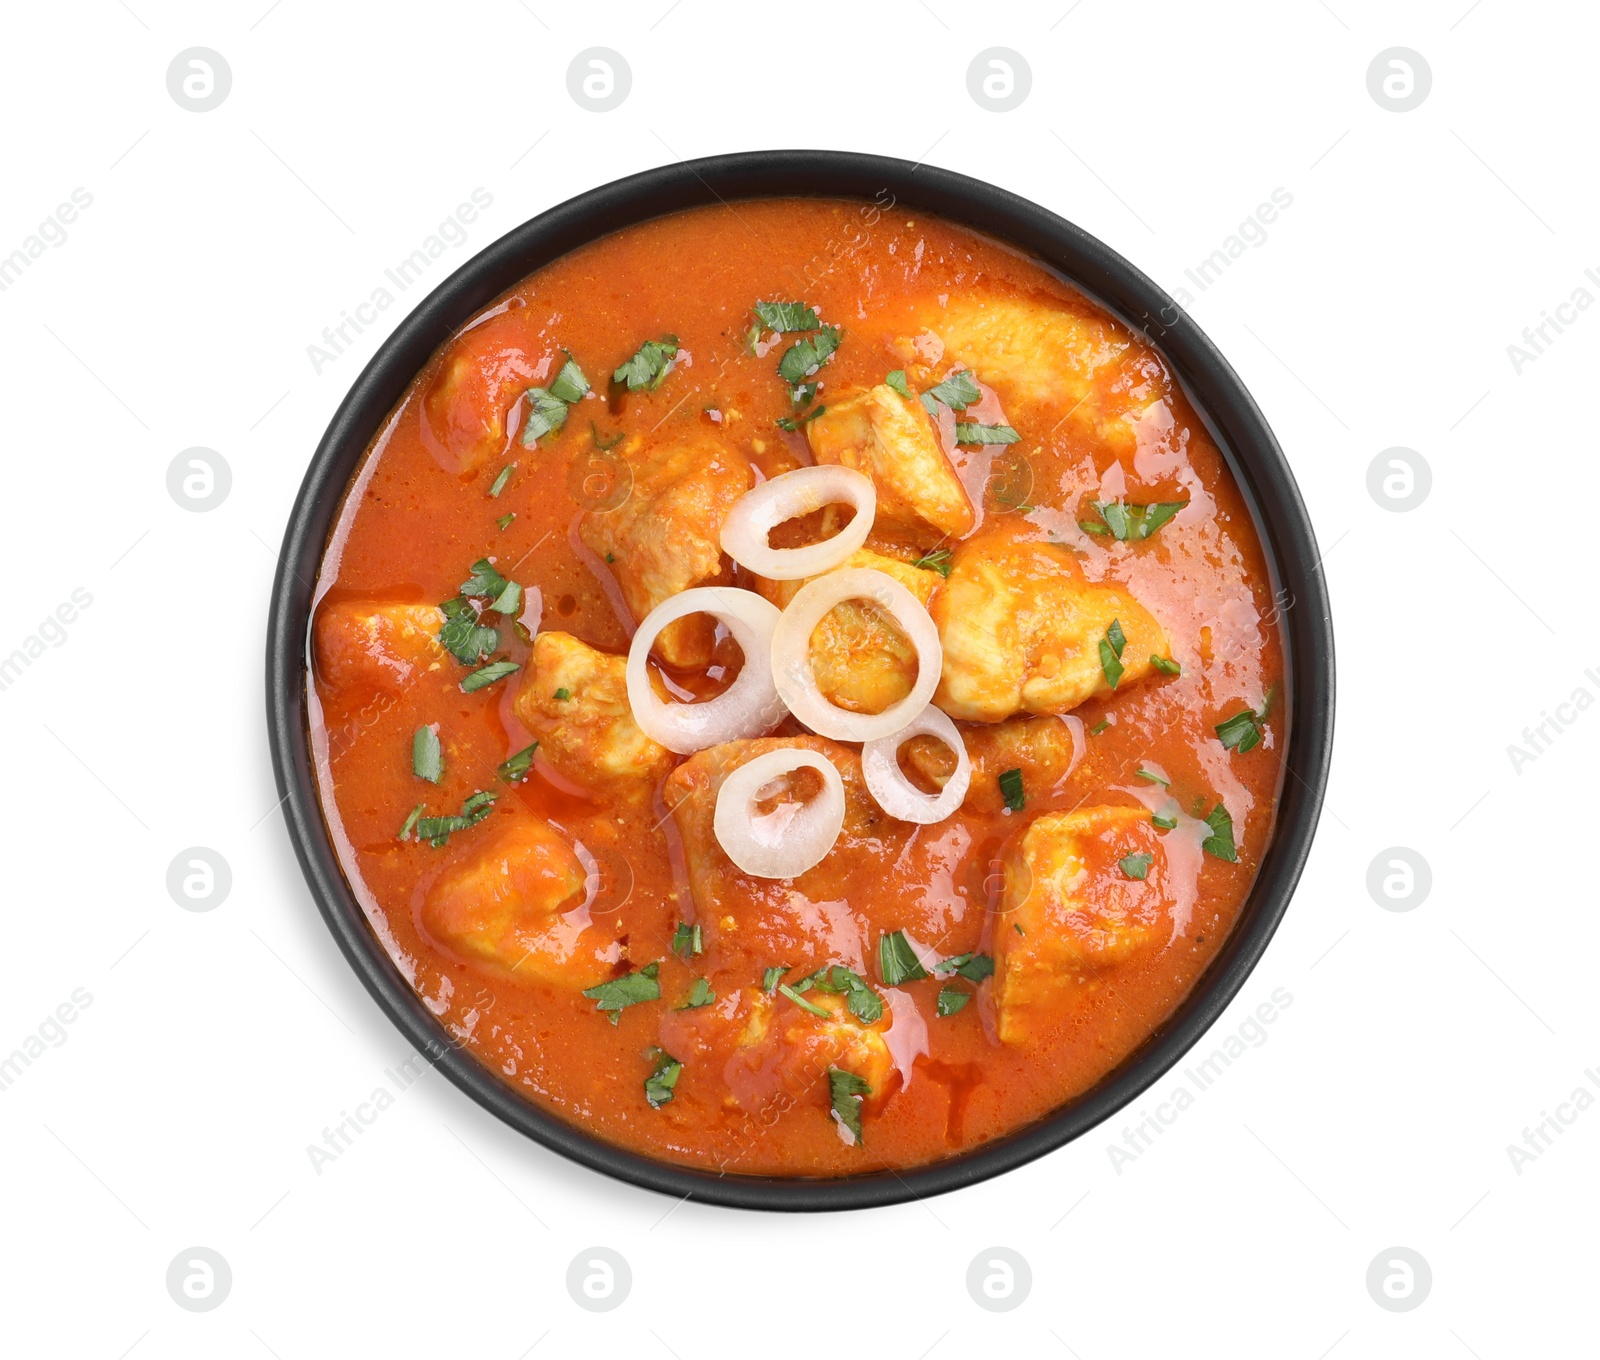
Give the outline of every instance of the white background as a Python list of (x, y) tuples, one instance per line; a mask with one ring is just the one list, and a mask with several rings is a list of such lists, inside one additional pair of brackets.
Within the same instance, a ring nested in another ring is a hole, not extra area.
[[(9, 7), (0, 71), (5, 143), (0, 255), (20, 245), (76, 186), (94, 202), (0, 297), (6, 481), (1, 657), (81, 586), (93, 602), (0, 697), (9, 836), (0, 1056), (82, 987), (94, 1000), (1, 1096), (0, 1326), (6, 1354), (78, 1356), (679, 1355), (764, 1351), (923, 1355), (1514, 1357), (1569, 1352), (1589, 1326), (1600, 1113), (1589, 1109), (1520, 1169), (1506, 1151), (1598, 1067), (1592, 708), (1519, 772), (1506, 748), (1579, 687), (1600, 696), (1592, 594), (1595, 308), (1517, 373), (1506, 347), (1600, 269), (1594, 165), (1594, 10), (1493, 0), (1166, 3), (751, 5), (484, 0), (456, 6), (103, 2)], [(1244, 377), (1285, 445), (1325, 549), (1339, 644), (1338, 739), (1327, 809), (1304, 882), (1274, 943), (1206, 1049), (1280, 987), (1294, 1002), (1149, 1150), (1118, 1170), (1107, 1153), (1131, 1115), (1010, 1176), (935, 1201), (851, 1216), (777, 1218), (672, 1202), (577, 1169), (521, 1139), (429, 1072), (319, 1175), (306, 1152), (408, 1053), (338, 955), (301, 881), (275, 804), (261, 697), (265, 608), (281, 531), (309, 455), (342, 393), (422, 287), (318, 375), (306, 350), (479, 185), (495, 202), (424, 286), (518, 223), (581, 190), (680, 157), (796, 144), (876, 151), (976, 174), (1064, 213), (1176, 291)], [(615, 112), (587, 112), (567, 94), (567, 63), (590, 46), (616, 48), (632, 66), (632, 94)], [(598, 1243), (627, 1257), (633, 1293), (615, 1312), (581, 1311), (564, 1284), (569, 1260)], [(974, 1255), (1001, 1244), (1031, 1263), (1032, 1296), (1004, 1315), (980, 1310), (963, 1283)], [(1365, 887), (1369, 863), (1389, 846), (1411, 847), (1432, 866), (1432, 892), (1415, 911), (1381, 911)], [(169, 861), (195, 844), (225, 857), (234, 886), (216, 911), (179, 911), (164, 885)], [(214, 1312), (182, 1311), (164, 1285), (169, 1261), (199, 1244), (231, 1264), (232, 1292)], [(222, 453), (234, 482), (221, 507), (192, 514), (167, 494), (167, 464), (196, 444)], [(1432, 1293), (1414, 1312), (1381, 1310), (1365, 1286), (1370, 1261), (1398, 1244), (1431, 1264)], [(993, 45), (1023, 54), (1033, 89), (1015, 111), (995, 114), (968, 97), (967, 64)], [(1368, 495), (1367, 466), (1391, 445), (1421, 452), (1434, 483), (1420, 508), (1394, 514)], [(1368, 63), (1397, 44), (1426, 57), (1433, 88), (1415, 111), (1388, 112), (1367, 93)], [(213, 112), (182, 109), (166, 90), (168, 63), (194, 45), (224, 54), (233, 88)], [(1184, 276), (1280, 186), (1294, 203), (1203, 295)]]

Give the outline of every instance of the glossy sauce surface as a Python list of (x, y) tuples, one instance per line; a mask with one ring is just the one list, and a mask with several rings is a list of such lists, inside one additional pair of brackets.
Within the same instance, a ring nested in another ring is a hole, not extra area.
[[(1084, 755), (1053, 787), (1030, 787), (1021, 813), (969, 804), (946, 821), (921, 828), (887, 819), (794, 884), (775, 880), (716, 916), (697, 915), (680, 829), (658, 785), (640, 800), (595, 798), (536, 758), (530, 778), (507, 785), (496, 767), (533, 740), (512, 710), (519, 678), (464, 695), (462, 666), (392, 668), (390, 683), (341, 682), (319, 658), (312, 704), (324, 806), (349, 877), (387, 949), (433, 1012), (489, 1068), (522, 1094), (601, 1137), (654, 1157), (734, 1172), (826, 1176), (934, 1161), (1021, 1127), (1092, 1086), (1139, 1046), (1192, 988), (1231, 930), (1271, 836), (1287, 724), (1272, 585), (1249, 515), (1220, 454), (1155, 352), (1031, 260), (929, 215), (848, 202), (780, 199), (682, 213), (609, 236), (546, 267), (486, 311), (420, 373), (379, 436), (348, 495), (319, 580), (319, 610), (363, 602), (431, 604), (454, 597), (473, 562), (487, 555), (524, 588), (523, 629), (562, 631), (608, 653), (625, 653), (634, 626), (606, 564), (578, 536), (579, 517), (616, 493), (617, 464), (600, 447), (620, 434), (655, 441), (711, 438), (766, 476), (812, 462), (805, 434), (777, 428), (793, 408), (776, 368), (782, 344), (757, 356), (746, 343), (756, 299), (803, 299), (845, 334), (817, 400), (882, 383), (886, 372), (919, 364), (941, 371), (936, 336), (952, 296), (1020, 296), (1093, 319), (1115, 357), (1098, 356), (1084, 413), (1140, 405), (1140, 419), (1119, 431), (999, 382), (1017, 445), (951, 450), (980, 521), (968, 538), (998, 531), (1070, 550), (1090, 581), (1117, 581), (1162, 623), (1183, 673), (1090, 700), (1073, 711)], [(1159, 947), (1089, 979), (1020, 1045), (998, 1041), (990, 981), (954, 1016), (936, 1015), (939, 979), (880, 986), (875, 952), (882, 932), (901, 930), (933, 958), (992, 948), (1008, 847), (1035, 816), (1091, 804), (1163, 809), (1172, 798), (1183, 811), (1162, 876), (1171, 900)], [(575, 989), (487, 971), (431, 938), (421, 915), (427, 893), (520, 810), (549, 821), (589, 870), (585, 925), (614, 943), (618, 972), (658, 961), (662, 1001), (626, 1008), (615, 1026)], [(791, 979), (829, 962), (862, 972), (887, 1000), (896, 1080), (870, 1104), (861, 1146), (842, 1137), (818, 1073), (753, 1071), (737, 1059), (737, 1035), (755, 1001), (766, 968), (788, 964)], [(491, 457), (463, 461), (448, 429), (473, 403), (433, 404), (451, 358), (492, 354), (480, 409), (504, 420)], [(597, 393), (574, 405), (561, 434), (522, 447), (520, 388), (552, 379), (567, 352), (583, 366)], [(1093, 501), (1188, 501), (1187, 509), (1145, 541), (1085, 533)], [(396, 836), (414, 806), (451, 813), (480, 788), (500, 793), (492, 815), (439, 848)], [(645, 339), (675, 334), (683, 352), (659, 391), (627, 394), (605, 380)], [(657, 1046), (685, 1063), (671, 1103), (652, 1109), (641, 1088)], [(1267, 711), (1261, 744), (1248, 754), (1224, 748), (1214, 727), (1244, 708)], [(437, 723), (446, 773), (437, 788), (412, 775), (412, 733)], [(1203, 816), (1220, 801), (1233, 817), (1237, 863), (1202, 853)], [(711, 676), (674, 675), (686, 691), (713, 692), (738, 665), (737, 650), (721, 642)], [(685, 961), (670, 946), (680, 921), (702, 925), (706, 953)], [(703, 976), (719, 999), (698, 1011), (672, 1009)], [(502, 655), (526, 664), (530, 643), (507, 627)], [(518, 465), (498, 497), (488, 492), (508, 461)]]

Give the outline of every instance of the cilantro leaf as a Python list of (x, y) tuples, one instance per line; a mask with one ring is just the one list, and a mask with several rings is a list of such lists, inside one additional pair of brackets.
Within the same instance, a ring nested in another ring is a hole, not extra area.
[(568, 353), (565, 363), (548, 389), (549, 395), (568, 405), (572, 404), (583, 399), (590, 389), (588, 381), (582, 370)]
[(963, 989), (952, 986), (945, 986), (937, 993), (936, 1012), (939, 1017), (944, 1018), (955, 1014), (964, 1008), (972, 998), (971, 994)]
[(1159, 773), (1140, 767), (1135, 773), (1135, 777), (1150, 783), (1160, 785), (1164, 787), (1170, 787), (1170, 780)]
[(497, 770), (499, 777), (507, 782), (516, 783), (525, 778), (532, 766), (534, 754), (540, 743), (536, 741), (530, 745), (515, 753), (499, 765)]
[(646, 1058), (654, 1063), (653, 1069), (644, 1081), (644, 1090), (647, 1101), (652, 1108), (659, 1108), (673, 1099), (676, 1085), (684, 1065), (660, 1047), (652, 1047), (645, 1052)]
[(786, 984), (780, 983), (777, 988), (778, 992), (811, 1014), (826, 1019), (833, 1019), (832, 1013), (826, 1008), (804, 999), (796, 988)]
[(1181, 664), (1172, 659), (1166, 658), (1153, 654), (1149, 657), (1151, 665), (1157, 670), (1165, 674), (1178, 675), (1182, 673)]
[(881, 934), (879, 944), (879, 968), (884, 985), (895, 986), (903, 982), (922, 979), (929, 976), (902, 930)]
[(993, 975), (995, 968), (993, 958), (989, 955), (968, 952), (944, 959), (931, 970), (935, 976), (959, 975), (973, 982), (980, 982)]
[(1148, 538), (1188, 505), (1188, 501), (1147, 503), (1099, 502), (1091, 502), (1093, 508), (1102, 518), (1105, 527), (1097, 527), (1090, 521), (1080, 521), (1080, 527), (1095, 533), (1109, 533), (1119, 541), (1138, 541)]
[(781, 357), (778, 370), (781, 377), (792, 386), (791, 396), (797, 405), (815, 396), (816, 384), (802, 381), (831, 359), (842, 339), (842, 331), (837, 327), (824, 327), (815, 334), (792, 345)]
[(1021, 436), (1014, 428), (1006, 424), (962, 423), (955, 425), (955, 440), (956, 444), (977, 445), (1006, 445), (1015, 443), (1020, 441)]
[(584, 996), (595, 1001), (599, 1011), (609, 1012), (612, 1023), (616, 1024), (621, 1010), (633, 1005), (658, 1000), (661, 994), (658, 981), (659, 963), (652, 962), (643, 968), (618, 978), (612, 979), (582, 991)]
[(911, 567), (937, 571), (943, 578), (948, 578), (952, 569), (952, 551), (947, 548), (937, 548), (910, 562)]
[(489, 489), (488, 496), (492, 498), (498, 498), (513, 474), (517, 468), (517, 464), (513, 462), (502, 468)]
[(673, 1009), (681, 1011), (695, 1009), (709, 1005), (716, 1000), (716, 994), (711, 988), (708, 981), (703, 977), (697, 977), (687, 997)]
[(410, 838), (426, 805), (419, 802), (411, 811), (400, 829), (397, 839), (404, 842)]
[(626, 384), (628, 390), (635, 392), (648, 390), (653, 391), (660, 387), (679, 349), (677, 336), (665, 335), (658, 340), (648, 340), (642, 343), (634, 354), (613, 372), (613, 381)]
[(529, 407), (521, 436), (521, 442), (526, 448), (535, 446), (539, 438), (558, 432), (565, 424), (568, 411), (568, 404), (545, 388), (533, 387), (524, 393)]
[(809, 422), (824, 414), (828, 408), (824, 405), (819, 405), (800, 417), (793, 417), (787, 416), (778, 418), (776, 423), (779, 427), (787, 432), (795, 432)]
[(497, 795), (486, 791), (478, 791), (464, 801), (460, 815), (447, 815), (435, 817), (417, 816), (413, 823), (418, 841), (426, 840), (436, 848), (445, 846), (451, 834), (474, 827), (491, 813)]
[(899, 369), (889, 372), (885, 377), (885, 384), (900, 395), (908, 399), (913, 398), (913, 393), (908, 384), (906, 375), (904, 370)]
[(1127, 878), (1135, 880), (1145, 880), (1153, 860), (1153, 854), (1149, 852), (1132, 853), (1119, 861), (1119, 867)]
[(860, 1145), (862, 1141), (862, 1096), (872, 1095), (872, 1087), (858, 1075), (830, 1065), (828, 1069), (831, 1108), (834, 1116), (852, 1135), (852, 1145)]
[(1254, 711), (1246, 709), (1227, 718), (1214, 729), (1224, 748), (1236, 750), (1241, 754), (1246, 753), (1259, 744), (1264, 734), (1257, 715)]
[(788, 970), (788, 966), (782, 965), (768, 967), (764, 970), (762, 988), (767, 994), (771, 994), (775, 991), (779, 981)]
[(1021, 768), (1015, 768), (1001, 772), (997, 780), (1000, 791), (1004, 799), (1006, 810), (1014, 813), (1022, 810), (1025, 804), (1025, 792)]
[(964, 410), (967, 405), (977, 402), (981, 399), (981, 391), (972, 375), (970, 370), (962, 369), (950, 375), (923, 395), (923, 405), (933, 414), (938, 414), (934, 403), (940, 403), (956, 411)]
[(492, 562), (485, 557), (473, 563), (470, 578), (459, 587), (459, 595), (466, 597), (495, 597), (501, 594), (510, 583), (498, 571)]
[(672, 951), (685, 959), (703, 954), (703, 939), (701, 926), (697, 923), (692, 926), (680, 921), (676, 926), (670, 945)]
[(1104, 675), (1111, 688), (1115, 689), (1125, 669), (1120, 660), (1126, 641), (1121, 629), (1120, 622), (1114, 619), (1106, 631), (1105, 637), (1097, 643)]
[(1230, 863), (1238, 861), (1231, 816), (1222, 802), (1218, 802), (1205, 820), (1212, 834), (1202, 841), (1202, 849), (1215, 857)]
[(440, 740), (434, 726), (417, 727), (413, 740), (413, 771), (416, 776), (431, 783), (438, 784), (442, 775), (442, 752)]
[(1177, 801), (1169, 799), (1160, 810), (1152, 814), (1151, 818), (1152, 824), (1159, 828), (1166, 830), (1174, 829), (1178, 826), (1177, 814), (1179, 810)]
[(782, 333), (817, 329), (821, 324), (815, 310), (803, 302), (769, 302), (757, 301), (753, 309), (766, 328)]
[(463, 664), (474, 665), (499, 647), (500, 638), (497, 629), (480, 625), (478, 614), (462, 598), (456, 597), (441, 603), (439, 607), (447, 617), (438, 634), (439, 643)]
[(471, 693), (495, 683), (520, 669), (518, 665), (509, 661), (501, 661), (491, 663), (469, 674), (461, 681), (460, 686), (463, 693)]

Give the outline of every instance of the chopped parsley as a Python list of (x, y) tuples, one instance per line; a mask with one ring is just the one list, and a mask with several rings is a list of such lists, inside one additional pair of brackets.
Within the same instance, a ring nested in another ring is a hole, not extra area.
[(903, 931), (881, 934), (879, 944), (879, 972), (885, 985), (891, 986), (928, 977), (928, 973), (921, 963)]
[(471, 693), (495, 683), (520, 669), (517, 664), (509, 661), (501, 661), (491, 663), (467, 675), (461, 682), (460, 687), (463, 693)]
[(777, 988), (778, 992), (808, 1012), (820, 1018), (829, 1019), (833, 1018), (831, 1013), (826, 1008), (806, 1000), (797, 989), (789, 985), (780, 983)]
[(612, 378), (615, 383), (625, 383), (630, 392), (654, 391), (662, 384), (679, 349), (676, 335), (664, 335), (658, 340), (648, 340), (642, 343), (635, 354), (613, 372)]
[(1006, 445), (1015, 443), (1020, 441), (1021, 436), (1014, 428), (1006, 424), (961, 423), (955, 424), (955, 440), (956, 444), (977, 445)]
[(534, 754), (540, 742), (536, 741), (515, 753), (499, 765), (497, 771), (501, 779), (510, 783), (517, 783), (526, 777), (532, 766)]
[(1263, 736), (1263, 730), (1258, 713), (1248, 709), (1235, 714), (1216, 726), (1214, 730), (1225, 749), (1237, 750), (1241, 754), (1246, 753), (1259, 744)]
[(463, 664), (474, 665), (493, 652), (499, 645), (500, 638), (497, 630), (480, 624), (479, 616), (469, 604), (458, 596), (440, 603), (439, 607), (446, 617), (438, 635), (439, 643)]
[(995, 966), (992, 956), (968, 952), (944, 959), (933, 968), (932, 972), (936, 976), (958, 975), (974, 982), (980, 982), (993, 975)]
[(417, 816), (412, 824), (418, 841), (427, 841), (436, 848), (444, 846), (452, 833), (470, 829), (488, 816), (498, 795), (487, 791), (477, 791), (465, 800), (460, 814), (434, 817)]
[(1103, 673), (1111, 688), (1115, 689), (1125, 669), (1121, 663), (1120, 658), (1126, 645), (1126, 640), (1119, 621), (1114, 618), (1106, 631), (1104, 638), (1098, 644)]
[(691, 925), (680, 921), (676, 926), (670, 945), (672, 951), (685, 959), (700, 955), (704, 952), (702, 930), (700, 924)]
[(814, 309), (803, 302), (767, 302), (757, 301), (753, 309), (766, 328), (782, 333), (819, 329), (821, 323)]
[(472, 565), (470, 577), (459, 587), (458, 593), (465, 597), (491, 598), (500, 595), (510, 583), (507, 579), (500, 574), (492, 561), (487, 558), (481, 558)]
[(1178, 675), (1182, 673), (1182, 667), (1176, 660), (1152, 654), (1150, 658), (1150, 664), (1157, 670), (1165, 674)]
[(644, 1090), (647, 1101), (652, 1108), (659, 1108), (673, 1099), (676, 1084), (683, 1069), (683, 1064), (659, 1047), (652, 1047), (646, 1050), (645, 1057), (654, 1063), (653, 1069), (644, 1082)]
[(417, 777), (438, 785), (442, 775), (442, 750), (436, 727), (424, 725), (415, 730), (412, 746), (413, 772)]
[(1007, 812), (1020, 812), (1025, 804), (1025, 793), (1021, 768), (1015, 768), (1000, 772), (997, 782), (1004, 801)]
[(1160, 785), (1164, 787), (1170, 787), (1170, 780), (1160, 774), (1142, 767), (1135, 772), (1135, 777), (1150, 783)]
[(716, 1000), (716, 994), (704, 977), (698, 977), (695, 981), (687, 997), (673, 1008), (680, 1011), (695, 1009), (709, 1005)]
[(1212, 833), (1202, 841), (1202, 849), (1215, 857), (1230, 863), (1238, 861), (1231, 816), (1223, 803), (1219, 801), (1205, 820)]
[(1145, 880), (1153, 860), (1153, 854), (1149, 852), (1131, 853), (1119, 861), (1119, 867), (1127, 878), (1137, 880)]
[(800, 417), (793, 417), (787, 416), (778, 418), (776, 423), (779, 427), (787, 432), (795, 432), (811, 421), (824, 414), (828, 408), (824, 405), (819, 405)]
[(554, 381), (550, 384), (548, 391), (554, 397), (569, 405), (582, 399), (589, 392), (590, 388), (587, 378), (569, 353), (565, 362)]
[(900, 395), (910, 400), (914, 395), (910, 387), (904, 370), (899, 369), (889, 372), (885, 377), (885, 384)]
[(957, 411), (964, 410), (967, 405), (977, 402), (981, 399), (981, 390), (969, 370), (963, 369), (957, 371), (923, 394), (922, 400), (925, 407), (931, 414), (937, 414), (937, 405), (941, 404)]
[(554, 700), (564, 702), (570, 700), (571, 696), (570, 690), (565, 687), (562, 687), (555, 690), (552, 697)]
[(769, 995), (775, 992), (779, 982), (788, 970), (788, 965), (778, 965), (769, 967), (764, 970), (762, 986), (763, 991)]
[(834, 1117), (850, 1134), (853, 1147), (862, 1144), (862, 1097), (872, 1094), (872, 1088), (864, 1079), (855, 1074), (831, 1065), (828, 1069), (831, 1108)]
[(596, 1002), (598, 1011), (609, 1013), (611, 1023), (618, 1024), (621, 1010), (633, 1005), (658, 1000), (661, 994), (658, 981), (659, 963), (652, 962), (641, 969), (584, 990), (582, 994)]
[(489, 489), (488, 496), (492, 498), (498, 498), (517, 468), (517, 464), (513, 462), (502, 468)]
[(1151, 816), (1152, 825), (1165, 830), (1175, 829), (1178, 825), (1177, 814), (1179, 810), (1177, 802), (1169, 799), (1165, 805)]
[(1139, 541), (1149, 537), (1187, 506), (1188, 502), (1162, 502), (1143, 504), (1091, 501), (1092, 509), (1101, 517), (1099, 522), (1088, 520), (1079, 521), (1080, 527), (1087, 532), (1103, 536), (1108, 534), (1119, 541)]
[(944, 578), (948, 578), (951, 572), (953, 559), (951, 550), (947, 548), (937, 548), (912, 561), (910, 565), (915, 568), (936, 571)]
[(964, 989), (952, 986), (941, 987), (937, 997), (936, 1012), (940, 1018), (952, 1016), (962, 1010), (972, 1000), (972, 994)]

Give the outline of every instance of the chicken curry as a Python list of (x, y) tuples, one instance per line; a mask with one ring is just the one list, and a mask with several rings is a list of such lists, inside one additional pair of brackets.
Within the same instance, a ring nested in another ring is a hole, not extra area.
[(349, 882), (400, 971), (449, 1032), (523, 1096), (606, 1140), (660, 1160), (737, 1174), (834, 1176), (930, 1163), (1017, 1130), (1091, 1088), (1134, 1052), (1182, 1002), (1229, 935), (1271, 838), (1288, 720), (1273, 583), (1249, 512), (1209, 431), (1151, 344), (1033, 260), (965, 228), (892, 206), (797, 198), (697, 209), (626, 228), (543, 267), (472, 320), (418, 374), (366, 454), (326, 548), (313, 626), (312, 723), (323, 807)]

